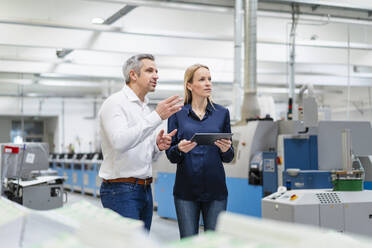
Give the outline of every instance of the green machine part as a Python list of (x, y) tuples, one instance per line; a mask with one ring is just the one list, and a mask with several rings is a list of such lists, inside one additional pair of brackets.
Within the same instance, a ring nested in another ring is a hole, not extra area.
[(334, 185), (333, 190), (336, 191), (362, 191), (363, 189), (363, 180), (361, 179), (337, 179), (332, 181), (333, 185)]

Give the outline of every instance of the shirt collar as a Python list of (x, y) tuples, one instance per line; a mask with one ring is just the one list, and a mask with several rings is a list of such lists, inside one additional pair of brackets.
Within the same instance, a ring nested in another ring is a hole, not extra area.
[(211, 113), (213, 110), (214, 109), (211, 102), (208, 100), (208, 103), (206, 109), (207, 112)]
[[(142, 103), (142, 102), (132, 89), (126, 84), (125, 84), (122, 90), (123, 90), (123, 93), (127, 96), (128, 100), (133, 102), (137, 101), (141, 103)], [(145, 96), (144, 101), (145, 104), (148, 104), (149, 100), (147, 96)]]
[[(207, 113), (211, 113), (213, 110), (214, 109), (210, 101), (208, 99), (208, 105), (207, 103), (206, 111)], [(184, 105), (184, 107), (188, 114), (190, 114), (192, 110), (191, 104), (190, 103), (186, 105)]]

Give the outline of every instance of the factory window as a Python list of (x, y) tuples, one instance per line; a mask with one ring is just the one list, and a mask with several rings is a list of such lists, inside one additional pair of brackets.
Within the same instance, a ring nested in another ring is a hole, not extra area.
[(30, 142), (41, 142), (43, 141), (44, 131), (44, 122), (42, 121), (30, 120), (24, 120), (23, 135), (22, 137), (22, 124), (21, 120), (13, 120), (12, 122), (11, 137), (11, 142), (15, 143)]

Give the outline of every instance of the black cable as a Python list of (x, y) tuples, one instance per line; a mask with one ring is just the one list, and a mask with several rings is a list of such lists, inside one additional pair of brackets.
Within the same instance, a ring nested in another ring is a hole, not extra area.
[(304, 134), (308, 132), (309, 131), (309, 127), (306, 127), (304, 131), (300, 131), (297, 133), (301, 134)]

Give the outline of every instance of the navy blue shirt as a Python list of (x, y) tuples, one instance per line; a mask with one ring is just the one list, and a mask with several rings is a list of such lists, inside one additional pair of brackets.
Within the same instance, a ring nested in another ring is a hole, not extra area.
[(177, 134), (172, 137), (172, 142), (171, 146), (166, 152), (168, 159), (173, 163), (177, 163), (177, 167), (176, 178), (173, 193), (176, 197), (184, 200), (199, 201), (226, 200), (228, 194), (226, 184), (224, 168), (222, 162), (226, 163), (231, 162), (234, 156), (234, 151), (232, 147), (224, 153), (215, 145), (198, 145), (187, 153), (180, 152), (177, 145), (182, 139), (190, 140), (195, 133), (231, 133), (229, 110), (217, 104), (212, 105), (208, 103), (205, 114), (202, 120), (199, 119), (192, 109), (190, 104), (183, 106), (181, 110), (173, 115), (168, 120), (168, 133), (177, 128)]

